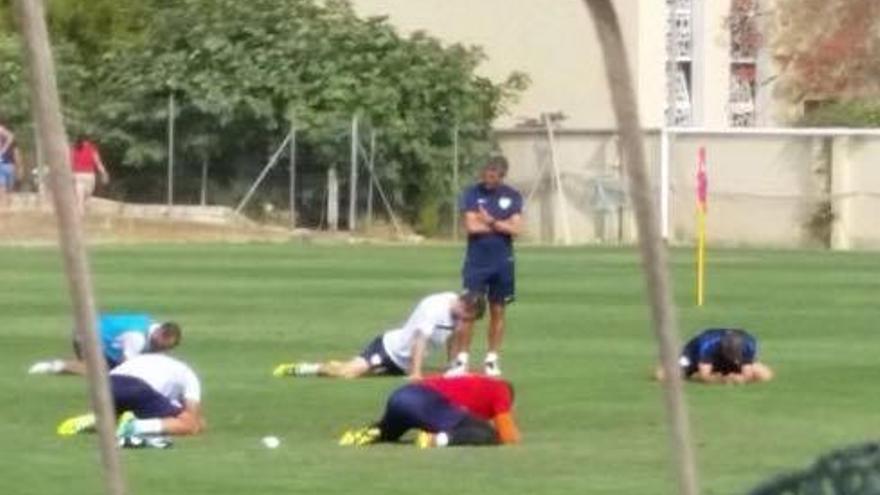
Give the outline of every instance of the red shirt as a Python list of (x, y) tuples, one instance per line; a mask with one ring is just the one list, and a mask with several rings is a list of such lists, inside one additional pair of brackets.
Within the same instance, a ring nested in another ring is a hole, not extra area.
[(424, 379), (420, 384), (438, 392), (452, 403), (461, 406), (477, 417), (488, 420), (492, 419), (500, 414), (510, 412), (512, 405), (512, 397), (507, 383), (501, 380), (480, 375), (464, 375), (453, 377), (434, 376)]
[(97, 167), (97, 163), (99, 156), (98, 151), (95, 145), (89, 141), (83, 141), (80, 146), (74, 145), (71, 150), (71, 162), (74, 173), (94, 173)]

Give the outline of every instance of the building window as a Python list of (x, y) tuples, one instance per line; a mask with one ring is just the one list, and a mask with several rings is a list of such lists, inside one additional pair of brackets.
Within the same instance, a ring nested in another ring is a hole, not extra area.
[(728, 107), (728, 123), (734, 127), (747, 127), (754, 126), (756, 122), (756, 86), (757, 56), (761, 41), (758, 19), (759, 0), (731, 0), (731, 12), (728, 20), (731, 41), (730, 52), (731, 62)]
[(667, 108), (667, 122), (674, 126), (690, 125), (692, 121), (692, 104), (691, 95), (693, 40), (692, 20), (693, 21), (691, 0), (667, 0), (668, 15), (667, 20), (667, 45), (670, 58), (667, 69), (672, 75), (668, 83), (672, 85), (673, 100), (671, 108)]

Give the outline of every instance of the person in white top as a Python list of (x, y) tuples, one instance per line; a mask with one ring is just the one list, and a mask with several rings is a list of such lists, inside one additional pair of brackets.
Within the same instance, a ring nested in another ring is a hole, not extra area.
[[(97, 333), (108, 369), (113, 369), (123, 362), (137, 355), (150, 352), (161, 352), (170, 350), (180, 344), (182, 337), (181, 327), (176, 322), (155, 320), (147, 313), (100, 313), (97, 322)], [(76, 359), (56, 359), (40, 361), (32, 365), (27, 372), (31, 374), (72, 374), (85, 375), (86, 368), (83, 358), (83, 349), (78, 337), (74, 337), (73, 346)]]
[[(120, 418), (117, 437), (143, 437), (157, 435), (193, 435), (201, 432), (205, 425), (201, 409), (201, 384), (193, 370), (186, 364), (165, 354), (151, 353), (136, 356), (124, 362), (110, 372), (110, 388), (116, 411)], [(67, 436), (94, 429), (94, 416), (90, 414), (75, 417), (65, 421), (58, 427), (58, 435)]]
[(481, 294), (466, 292), (459, 294), (452, 292), (443, 292), (430, 295), (421, 300), (404, 324), (399, 328), (385, 332), (377, 337), (358, 355), (347, 361), (329, 361), (320, 363), (306, 362), (280, 364), (273, 370), (273, 375), (280, 377), (293, 375), (301, 377), (314, 376), (341, 378), (355, 378), (368, 375), (407, 375), (412, 379), (421, 379), (423, 363), (430, 350), (449, 343), (449, 338), (462, 324), (482, 317), (485, 309), (485, 299)]

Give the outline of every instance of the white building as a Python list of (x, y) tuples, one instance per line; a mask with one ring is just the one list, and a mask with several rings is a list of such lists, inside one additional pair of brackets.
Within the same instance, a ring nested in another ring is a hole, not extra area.
[[(525, 119), (534, 118), (545, 112), (562, 112), (567, 117), (560, 126), (581, 129), (605, 129), (614, 126), (603, 62), (592, 22), (582, 0), (353, 0), (356, 10), (363, 16), (385, 15), (404, 33), (423, 29), (449, 43), (475, 44), (484, 47), (488, 58), (481, 69), (484, 74), (498, 81), (514, 70), (526, 71), (533, 83), (509, 114), (497, 121), (497, 128), (512, 128)], [(731, 26), (742, 26), (743, 16), (732, 15), (732, 6), (744, 6), (745, 14), (757, 12), (757, 0), (615, 0), (636, 81), (643, 124), (647, 128), (662, 127), (668, 96), (666, 61), (668, 25), (674, 19), (676, 46), (674, 51), (678, 75), (675, 80), (677, 123), (709, 127), (771, 124), (773, 113), (769, 107), (769, 86), (761, 82), (771, 80), (772, 65), (741, 43), (741, 37), (731, 36)]]
[[(797, 107), (773, 98), (773, 57), (761, 49), (758, 28), (774, 24), (772, 0), (615, 0), (635, 79), (650, 170), (653, 176), (664, 228), (671, 243), (689, 243), (694, 240), (695, 164), (700, 148), (708, 155), (710, 199), (708, 230), (710, 244), (794, 247), (830, 244), (835, 248), (880, 248), (880, 224), (873, 220), (880, 205), (880, 173), (874, 158), (880, 148), (880, 133), (811, 134), (805, 130), (756, 135), (752, 132), (719, 133), (714, 130), (745, 126), (772, 126), (797, 116)], [(634, 237), (632, 213), (625, 199), (625, 181), (603, 61), (592, 21), (582, 0), (352, 0), (360, 15), (386, 15), (403, 33), (423, 29), (447, 42), (481, 45), (489, 58), (479, 70), (497, 81), (516, 69), (528, 73), (533, 83), (509, 114), (496, 121), (498, 144), (512, 162), (508, 180), (527, 196), (526, 223), (530, 240), (555, 243), (630, 242)], [(700, 127), (665, 141), (658, 130), (666, 125), (665, 108), (672, 99), (676, 125)], [(523, 121), (558, 111), (567, 117), (555, 126), (522, 128)], [(677, 77), (667, 77), (667, 53), (672, 53)], [(830, 207), (834, 220), (826, 219)]]

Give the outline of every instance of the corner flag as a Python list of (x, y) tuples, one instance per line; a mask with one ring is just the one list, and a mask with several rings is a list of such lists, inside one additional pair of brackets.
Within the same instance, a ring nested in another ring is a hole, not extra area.
[(697, 306), (703, 306), (705, 297), (705, 271), (706, 229), (706, 216), (708, 208), (708, 182), (706, 166), (706, 152), (705, 147), (700, 147), (698, 153), (696, 180), (697, 218)]

